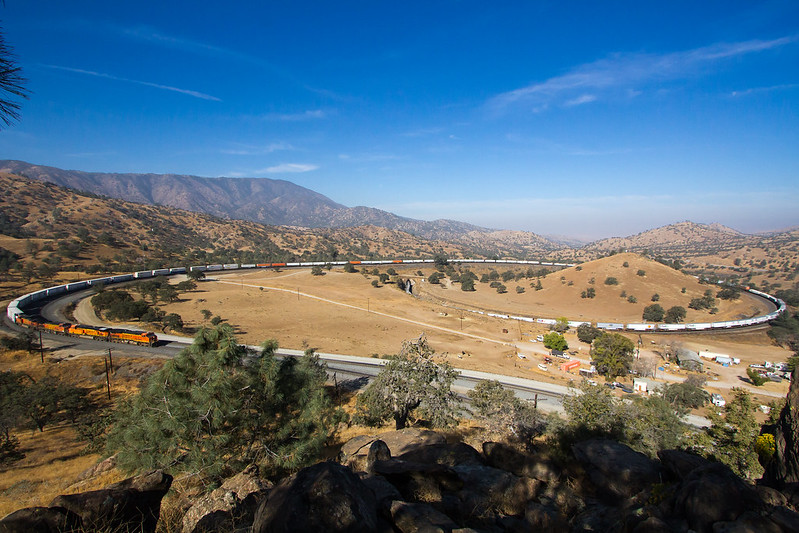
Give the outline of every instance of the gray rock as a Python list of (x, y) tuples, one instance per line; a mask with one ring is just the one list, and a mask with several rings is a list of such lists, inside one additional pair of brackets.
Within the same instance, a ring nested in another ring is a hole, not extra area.
[(374, 441), (369, 445), (366, 460), (365, 471), (371, 473), (374, 471), (374, 466), (377, 461), (386, 461), (391, 459), (391, 453), (387, 445), (380, 439)]
[(611, 440), (603, 439), (593, 439), (573, 444), (572, 449), (577, 460), (583, 465), (591, 480), (608, 500), (623, 501), (648, 489), (655, 483), (660, 481), (660, 465), (642, 454), (633, 450), (627, 446)]
[(360, 477), (364, 484), (371, 489), (376, 499), (378, 507), (382, 510), (387, 512), (390, 508), (391, 502), (395, 500), (401, 500), (402, 496), (395, 486), (390, 483), (384, 476), (367, 474), (363, 473)]
[(549, 532), (568, 531), (568, 524), (556, 509), (536, 502), (530, 502), (525, 510), (524, 518), (530, 530), (535, 531), (545, 531)]
[(519, 476), (527, 476), (547, 482), (558, 479), (561, 475), (561, 469), (553, 461), (538, 454), (534, 455), (525, 454), (506, 444), (495, 442), (487, 442), (482, 445), (484, 455), (488, 464), (494, 467), (509, 471)]
[(770, 520), (761, 516), (755, 512), (748, 512), (743, 514), (736, 521), (721, 521), (713, 524), (712, 529), (712, 533), (784, 533), (780, 527)]
[(777, 506), (769, 514), (769, 519), (780, 527), (784, 533), (799, 533), (799, 513), (784, 506)]
[(723, 464), (717, 463), (710, 463), (691, 472), (676, 490), (674, 504), (675, 513), (685, 517), (690, 528), (700, 533), (711, 532), (715, 522), (733, 522), (746, 511), (758, 511), (765, 508), (753, 486), (748, 485)]
[(787, 504), (787, 497), (782, 492), (770, 487), (762, 485), (757, 485), (755, 488), (762, 501), (768, 505), (773, 506), (783, 506)]
[(391, 507), (391, 514), (395, 527), (403, 533), (448, 533), (460, 527), (446, 515), (436, 510), (432, 506), (422, 503), (410, 503), (402, 501), (393, 501)]
[(462, 464), (485, 464), (479, 452), (471, 446), (461, 442), (453, 444), (446, 443), (425, 445), (409, 451), (397, 457), (397, 459), (421, 463), (446, 465), (451, 466)]
[(233, 531), (238, 527), (246, 526), (248, 528), (252, 525), (254, 514), (260, 502), (266, 495), (271, 483), (261, 480), (258, 475), (258, 468), (253, 464), (240, 473), (228, 479), (218, 488), (195, 501), (185, 514), (182, 522), (183, 526), (182, 533), (193, 533), (223, 531)]
[(589, 506), (571, 520), (570, 532), (616, 532), (621, 531), (622, 523), (622, 517), (618, 508), (598, 504)]
[(379, 529), (379, 524), (375, 494), (349, 468), (330, 462), (325, 462), (308, 467), (289, 477), (273, 488), (257, 510), (252, 531), (256, 533), (277, 533), (294, 531), (313, 532), (369, 532)]
[(657, 454), (665, 471), (673, 479), (678, 480), (682, 480), (695, 469), (711, 463), (707, 459), (691, 453), (679, 450), (659, 450)]
[(171, 485), (172, 477), (159, 470), (124, 480), (109, 486), (104, 489), (75, 494), (58, 496), (50, 503), (50, 507), (61, 507), (80, 517), (82, 526), (85, 530), (123, 530), (131, 532), (154, 532), (159, 518), (161, 501)]
[(433, 444), (443, 444), (447, 441), (444, 436), (436, 432), (414, 428), (404, 428), (406, 429), (392, 431), (379, 434), (378, 438), (386, 443), (391, 453), (392, 457), (396, 457), (415, 449)]
[(480, 465), (469, 464), (452, 467), (462, 481), (464, 488), (460, 495), (462, 499), (468, 508), (478, 510), (492, 510), (509, 515), (521, 515), (525, 513), (528, 502), (536, 496), (541, 482), (532, 478), (520, 477), (500, 469)]
[(462, 487), (463, 483), (453, 469), (444, 465), (418, 463), (393, 459), (387, 461), (377, 461), (374, 465), (374, 473), (378, 474), (383, 476), (400, 491), (404, 499), (411, 501), (440, 502), (442, 497), (442, 490), (458, 491)]
[(656, 517), (652, 516), (636, 525), (632, 533), (672, 533), (673, 530), (662, 520)]
[(0, 533), (58, 533), (80, 529), (80, 518), (65, 509), (56, 507), (32, 507), (18, 510), (4, 517), (0, 522)]

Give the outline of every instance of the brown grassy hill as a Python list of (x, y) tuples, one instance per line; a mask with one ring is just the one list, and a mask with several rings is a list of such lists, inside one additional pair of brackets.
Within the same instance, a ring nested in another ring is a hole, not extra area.
[(707, 225), (686, 221), (649, 230), (632, 236), (622, 238), (616, 237), (593, 242), (584, 247), (586, 251), (606, 252), (623, 250), (640, 252), (648, 250), (654, 253), (687, 256), (706, 252), (710, 250), (723, 250), (735, 248), (752, 240), (753, 236), (743, 234), (733, 229), (717, 224)]
[[(129, 271), (167, 266), (231, 262), (241, 263), (300, 260), (366, 259), (373, 257), (409, 257), (430, 256), (440, 252), (455, 256), (472, 255), (472, 251), (456, 245), (428, 240), (402, 232), (372, 226), (336, 229), (312, 229), (263, 225), (248, 221), (226, 220), (208, 215), (168, 207), (139, 204), (93, 195), (10, 174), (0, 172), (0, 247), (18, 256), (6, 263), (6, 270), (0, 273), (1, 290), (13, 295), (32, 282), (34, 287), (65, 277), (59, 272), (74, 271), (94, 273)], [(74, 273), (65, 279), (76, 279)]]
[[(718, 287), (701, 283), (694, 277), (637, 254), (623, 253), (584, 263), (580, 265), (552, 273), (541, 279), (542, 290), (535, 291), (536, 280), (505, 281), (508, 293), (501, 294), (484, 283), (476, 283), (476, 292), (462, 292), (458, 284), (452, 284), (449, 288), (426, 284), (424, 288), (430, 295), (462, 305), (526, 316), (552, 318), (564, 316), (570, 319), (619, 322), (642, 322), (643, 308), (653, 303), (651, 299), (654, 294), (660, 295), (658, 303), (665, 309), (675, 306), (685, 307), (687, 312), (686, 322), (706, 322), (735, 319), (761, 314), (769, 307), (755, 298), (745, 295), (733, 302), (717, 300), (718, 312), (713, 313), (688, 309), (690, 299), (702, 297), (706, 290), (712, 289), (714, 297)], [(593, 287), (596, 293), (595, 298), (581, 298), (581, 292)], [(606, 285), (605, 280), (610, 277), (617, 278), (617, 285)], [(635, 296), (637, 303), (628, 302), (629, 296)], [(524, 292), (516, 293), (516, 286), (524, 287)]]

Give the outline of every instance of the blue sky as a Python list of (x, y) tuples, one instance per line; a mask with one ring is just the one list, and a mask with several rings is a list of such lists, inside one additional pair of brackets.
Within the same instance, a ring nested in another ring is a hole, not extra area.
[(85, 171), (161, 173), (287, 179), (348, 206), (365, 205), (420, 219), (452, 218), (484, 226), (590, 239), (627, 235), (678, 221), (719, 222), (748, 233), (799, 225), (799, 1), (622, 2), (487, 2), (467, 1), (390, 2), (242, 2), (233, 7), (206, 1), (137, 2), (39, 1), (8, 0), (0, 8), (0, 23), (27, 78), (32, 97), (23, 104), (21, 121), (0, 133), (0, 157)]

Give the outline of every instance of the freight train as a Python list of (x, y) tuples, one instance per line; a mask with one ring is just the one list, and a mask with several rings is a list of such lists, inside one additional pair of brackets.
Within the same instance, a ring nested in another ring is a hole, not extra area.
[(153, 333), (116, 328), (99, 327), (67, 323), (52, 323), (22, 314), (15, 316), (15, 323), (21, 326), (54, 334), (120, 343), (134, 344), (152, 346), (158, 341), (158, 337)]
[[(9, 304), (7, 310), (7, 316), (16, 323), (19, 316), (24, 316), (24, 310), (37, 301), (89, 288), (149, 278), (194, 272), (214, 272), (247, 269), (286, 268), (296, 268), (320, 266), (368, 265), (431, 264), (435, 263), (435, 259), (390, 259), (381, 260), (324, 261), (310, 262), (279, 262), (248, 264), (214, 264), (140, 271), (138, 272), (70, 283), (45, 289), (24, 295)], [(716, 322), (671, 324), (665, 323), (625, 323), (569, 321), (570, 327), (578, 327), (583, 324), (590, 324), (600, 329), (609, 331), (656, 332), (679, 332), (737, 328), (767, 323), (779, 317), (787, 308), (784, 301), (766, 293), (746, 287), (742, 289), (769, 301), (778, 308), (773, 312), (760, 316), (737, 320)], [(554, 267), (572, 267), (571, 263), (519, 260), (483, 259), (448, 259), (449, 263), (529, 265), (536, 265)], [(555, 324), (555, 319), (526, 317), (472, 310), (472, 312), (498, 318), (510, 319), (547, 325)]]

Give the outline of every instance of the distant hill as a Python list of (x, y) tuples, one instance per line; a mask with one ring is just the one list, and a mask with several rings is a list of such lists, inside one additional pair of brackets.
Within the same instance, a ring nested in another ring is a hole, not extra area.
[(683, 256), (702, 254), (737, 248), (747, 243), (762, 238), (744, 234), (717, 223), (707, 225), (686, 221), (653, 229), (628, 237), (617, 237), (604, 239), (587, 244), (583, 250), (604, 253), (612, 251), (622, 251), (639, 252), (648, 251), (653, 253)]
[[(35, 165), (20, 161), (0, 160), (0, 171), (106, 196), (140, 203), (170, 206), (190, 211), (206, 213), (225, 219), (248, 220), (264, 224), (316, 228), (338, 228), (371, 225), (405, 232), (425, 239), (455, 241), (469, 234), (473, 234), (467, 241), (475, 241), (477, 233), (483, 235), (478, 239), (501, 255), (528, 251), (536, 253), (561, 249), (563, 245), (532, 233), (525, 240), (528, 244), (519, 249), (502, 245), (500, 233), (488, 238), (494, 230), (452, 220), (422, 221), (399, 216), (382, 210), (361, 206), (349, 208), (313, 191), (284, 180), (261, 178), (211, 178), (171, 174), (128, 174), (87, 172)], [(537, 243), (533, 248), (528, 245), (533, 242)]]

